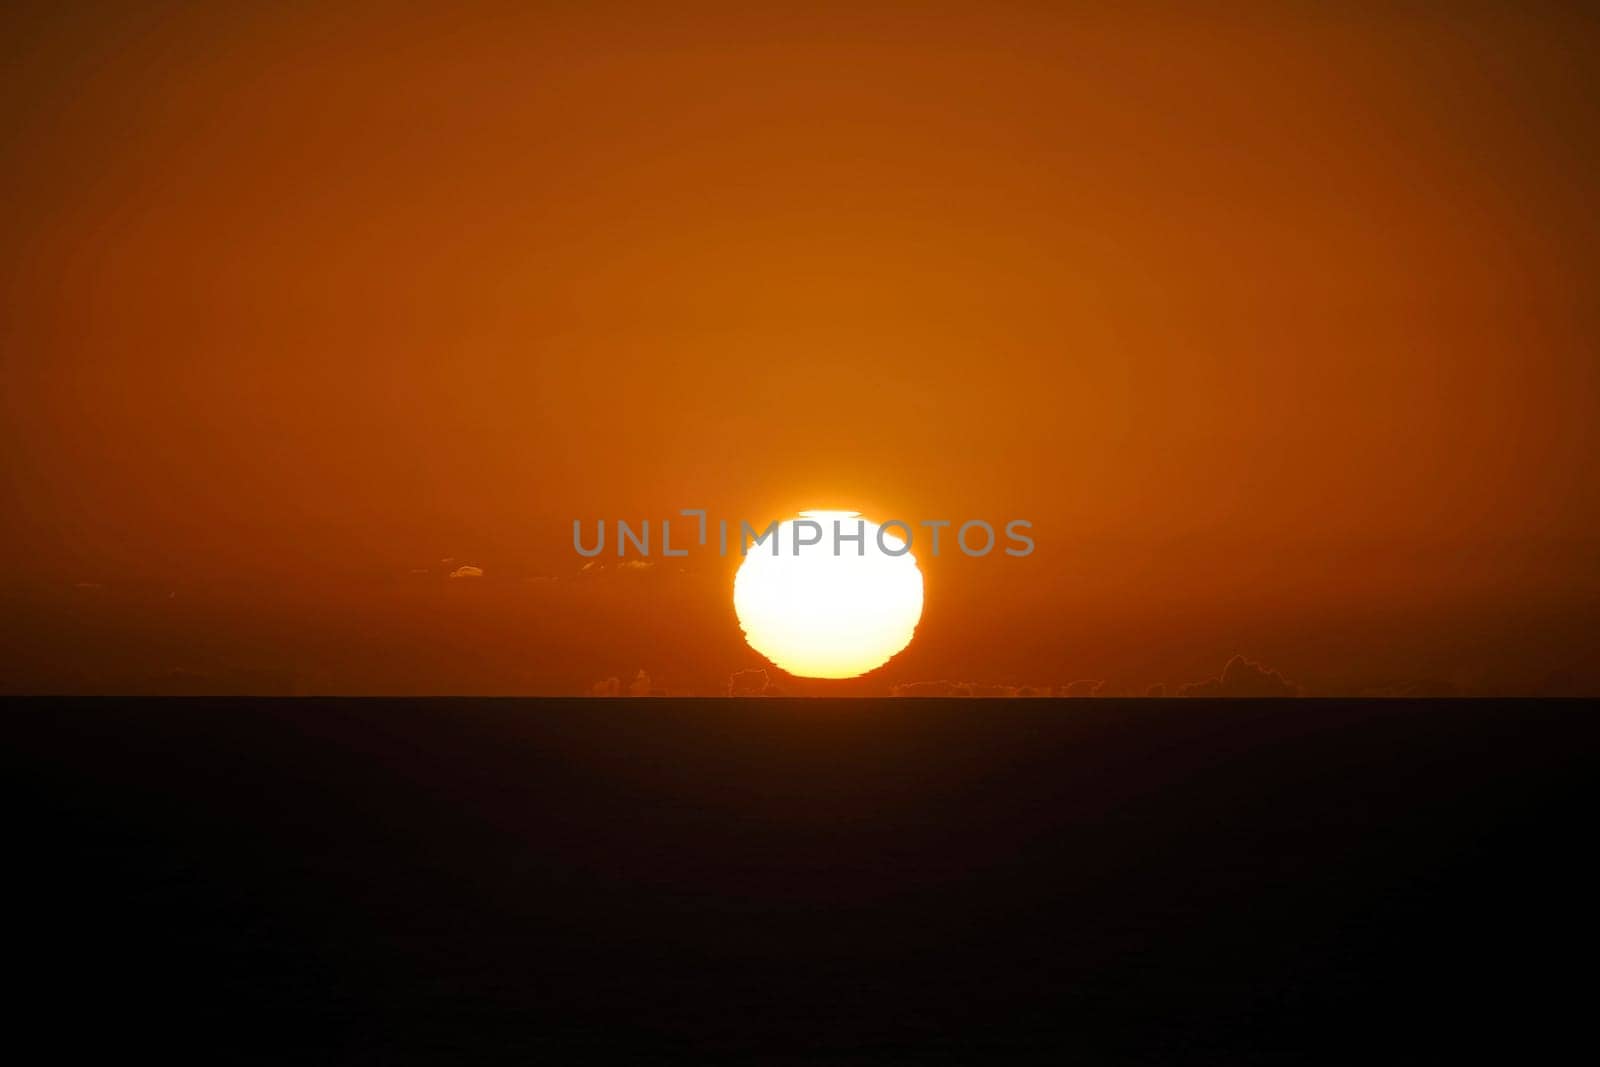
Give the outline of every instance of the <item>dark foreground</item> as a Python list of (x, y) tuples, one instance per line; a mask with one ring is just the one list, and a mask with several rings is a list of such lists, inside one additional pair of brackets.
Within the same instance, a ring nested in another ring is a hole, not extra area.
[(11, 1045), (42, 1033), (60, 1063), (90, 1049), (223, 1063), (578, 1063), (616, 1052), (657, 1060), (799, 1063), (1421, 1063), (1463, 1051), (1542, 1063), (1581, 1030), (1592, 987), (1592, 801), (1598, 732), (1592, 704), (1543, 702), (11, 700), (4, 709), (4, 771), (13, 795), (7, 856)]

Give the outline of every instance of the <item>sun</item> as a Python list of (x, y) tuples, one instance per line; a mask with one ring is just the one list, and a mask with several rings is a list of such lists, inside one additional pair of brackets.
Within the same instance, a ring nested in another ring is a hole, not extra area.
[(734, 608), (749, 645), (791, 675), (815, 678), (849, 678), (879, 667), (910, 643), (923, 608), (923, 578), (905, 537), (895, 535), (896, 528), (909, 535), (899, 523), (883, 526), (852, 511), (810, 510), (776, 525), (775, 533), (750, 545), (734, 581)]

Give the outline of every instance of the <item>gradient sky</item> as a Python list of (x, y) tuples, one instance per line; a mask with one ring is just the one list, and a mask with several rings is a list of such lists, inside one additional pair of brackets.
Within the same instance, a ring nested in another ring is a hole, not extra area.
[(660, 518), (686, 506), (759, 522), (807, 507), (856, 507), (878, 518), (1031, 519), (1039, 549), (1028, 559), (924, 559), (928, 608), (913, 646), (851, 692), (939, 678), (1036, 685), (1106, 679), (1108, 693), (1200, 681), (1244, 653), (1320, 694), (1429, 682), (1478, 693), (1600, 693), (1600, 503), (1595, 416), (1600, 398), (1598, 21), (1555, 5), (946, 5), (301, 5), (10, 5), (0, 19), (5, 214), (0, 219), (4, 494), (0, 687), (11, 692), (571, 693), (642, 669), (668, 691), (710, 693), (761, 660), (744, 645), (731, 609), (731, 560), (584, 571), (569, 542), (573, 518)]

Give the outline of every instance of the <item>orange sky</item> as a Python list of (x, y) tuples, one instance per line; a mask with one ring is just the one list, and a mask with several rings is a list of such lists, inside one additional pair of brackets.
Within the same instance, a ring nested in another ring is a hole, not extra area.
[(1556, 6), (1320, 5), (945, 5), (438, 5), (433, 12), (319, 5), (89, 5), (0, 14), (3, 132), (4, 546), (0, 684), (6, 691), (571, 692), (642, 669), (670, 692), (718, 692), (732, 671), (760, 665), (732, 618), (728, 560), (583, 574), (569, 541), (572, 518), (658, 518), (685, 506), (760, 521), (809, 506), (856, 506), (879, 518), (1032, 519), (1039, 548), (1029, 559), (925, 560), (927, 607), (917, 640), (859, 691), (940, 677), (1038, 686), (1104, 678), (1115, 692), (1203, 680), (1240, 652), (1321, 693), (1438, 680), (1470, 692), (1600, 692), (1600, 510), (1593, 425), (1600, 388), (1596, 189), (1600, 88), (1589, 69), (1600, 24)]

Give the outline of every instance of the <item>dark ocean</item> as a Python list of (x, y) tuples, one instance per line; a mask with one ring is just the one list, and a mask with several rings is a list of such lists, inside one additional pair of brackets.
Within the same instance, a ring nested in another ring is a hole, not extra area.
[(1578, 701), (44, 699), (4, 701), (11, 1045), (48, 1050), (53, 1061), (153, 1056), (157, 1062), (340, 1064), (584, 1063), (615, 1056), (646, 1062), (1079, 1064), (1426, 1063), (1463, 1055), (1548, 1063), (1575, 1038), (1592, 1043), (1596, 705)]

